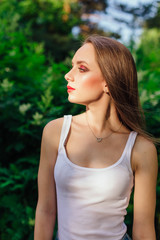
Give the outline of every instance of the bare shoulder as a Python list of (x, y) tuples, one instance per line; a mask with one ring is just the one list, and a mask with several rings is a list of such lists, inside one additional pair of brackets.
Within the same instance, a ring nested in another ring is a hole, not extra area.
[(43, 130), (42, 141), (46, 144), (50, 146), (58, 149), (58, 148), (60, 137), (62, 127), (64, 118), (62, 117), (63, 118), (58, 118), (54, 120), (53, 120), (46, 124)]
[(155, 146), (151, 141), (140, 135), (138, 135), (135, 143), (135, 150), (140, 153), (144, 153), (145, 152), (150, 153), (148, 152), (154, 153), (156, 152), (156, 148)]
[(147, 168), (152, 167), (156, 169), (158, 164), (157, 157), (157, 151), (155, 146), (151, 141), (140, 135), (138, 135), (133, 149), (132, 158), (133, 166), (134, 170), (136, 170), (142, 168)]

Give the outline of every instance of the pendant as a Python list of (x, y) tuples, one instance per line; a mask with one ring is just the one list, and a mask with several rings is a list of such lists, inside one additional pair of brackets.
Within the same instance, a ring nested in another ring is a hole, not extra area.
[(96, 138), (97, 140), (97, 142), (101, 142), (102, 140), (102, 138)]

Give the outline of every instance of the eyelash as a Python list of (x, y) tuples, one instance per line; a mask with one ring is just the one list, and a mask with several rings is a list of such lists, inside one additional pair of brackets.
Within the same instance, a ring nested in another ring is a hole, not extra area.
[[(78, 68), (81, 73), (86, 72), (89, 70), (86, 68), (84, 68), (80, 66), (79, 68), (78, 66)], [(72, 67), (73, 69), (73, 64)]]
[(78, 68), (80, 71), (81, 72), (86, 72), (88, 70), (80, 67)]

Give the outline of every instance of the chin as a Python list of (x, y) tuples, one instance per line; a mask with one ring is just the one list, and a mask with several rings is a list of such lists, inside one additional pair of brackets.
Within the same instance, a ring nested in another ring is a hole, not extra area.
[(69, 96), (68, 97), (68, 101), (72, 103), (76, 103), (76, 100), (73, 98)]
[(75, 98), (73, 98), (69, 96), (68, 99), (69, 102), (72, 103), (83, 105), (87, 106), (85, 105), (87, 104), (83, 101), (81, 101)]

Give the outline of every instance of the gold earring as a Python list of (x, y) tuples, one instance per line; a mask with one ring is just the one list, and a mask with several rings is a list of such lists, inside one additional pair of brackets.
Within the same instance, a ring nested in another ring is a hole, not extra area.
[(105, 93), (110, 96), (110, 93), (106, 90), (104, 90)]
[[(110, 94), (107, 89), (103, 91), (105, 92), (105, 93), (110, 96)], [(107, 87), (107, 85), (104, 86)]]

